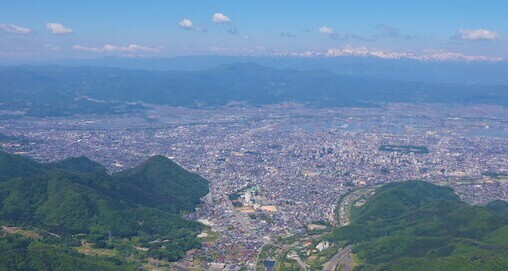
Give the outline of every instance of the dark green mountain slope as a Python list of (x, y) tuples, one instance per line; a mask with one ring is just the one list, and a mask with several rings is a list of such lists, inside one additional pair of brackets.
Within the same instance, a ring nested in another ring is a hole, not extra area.
[[(208, 193), (208, 184), (204, 179), (183, 169), (165, 157), (153, 157), (138, 167), (118, 175), (123, 178), (108, 175), (102, 166), (84, 157), (67, 159), (57, 163), (41, 164), (27, 158), (3, 153), (4, 162), (15, 168), (24, 168), (17, 178), (11, 171), (6, 171), (11, 175), (4, 175), (6, 180), (0, 184), (0, 225), (14, 226), (37, 232), (48, 232), (60, 236), (50, 244), (55, 246), (55, 254), (60, 256), (64, 240), (71, 239), (75, 243), (83, 239), (95, 244), (125, 253), (135, 251), (132, 246), (145, 247), (149, 250), (142, 255), (173, 261), (183, 256), (186, 251), (200, 246), (195, 236), (203, 229), (201, 224), (183, 219), (179, 212), (193, 210), (198, 203), (200, 198)], [(114, 241), (108, 244), (110, 232)], [(44, 239), (36, 243), (46, 244)], [(25, 249), (30, 252), (31, 243)], [(56, 255), (56, 259), (66, 260)]]
[(7, 180), (11, 179), (15, 177), (26, 177), (31, 176), (38, 175), (44, 172), (45, 167), (30, 159), (20, 156), (7, 153), (0, 150), (0, 183)]
[(353, 252), (363, 261), (357, 270), (494, 270), (506, 270), (508, 266), (508, 225), (506, 221), (484, 207), (472, 206), (460, 201), (450, 188), (442, 187), (419, 181), (400, 182), (383, 186), (362, 206), (355, 210), (355, 216), (349, 226), (338, 229), (328, 237), (333, 241), (345, 240), (355, 245)]
[[(115, 178), (119, 179), (123, 184), (130, 184), (129, 199), (137, 203), (172, 211), (177, 211), (182, 210), (191, 211), (198, 202), (208, 191), (208, 182), (196, 174), (190, 173), (172, 161), (163, 156), (153, 156), (141, 165), (137, 167), (115, 174)], [(138, 191), (142, 191), (145, 193), (141, 197), (134, 195)]]
[(55, 163), (50, 163), (49, 166), (50, 167), (58, 168), (64, 170), (77, 173), (84, 173), (96, 171), (103, 171), (106, 169), (102, 165), (84, 156), (79, 157), (71, 157)]
[(496, 200), (491, 202), (486, 205), (487, 206), (485, 207), (498, 216), (503, 218), (508, 221), (508, 202), (500, 200)]
[(93, 161), (86, 157), (78, 157), (68, 158), (58, 162), (45, 164), (39, 163), (29, 158), (23, 156), (11, 154), (0, 150), (0, 183), (16, 177), (24, 177), (37, 176), (45, 173), (52, 169), (60, 169), (76, 173), (84, 173), (98, 170), (103, 171), (106, 169), (98, 163)]

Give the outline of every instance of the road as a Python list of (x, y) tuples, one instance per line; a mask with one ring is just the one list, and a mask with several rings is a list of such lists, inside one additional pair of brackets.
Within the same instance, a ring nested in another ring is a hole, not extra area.
[(350, 211), (351, 205), (363, 197), (365, 197), (369, 195), (374, 189), (374, 187), (363, 187), (365, 188), (360, 188), (356, 190), (345, 196), (341, 202), (339, 204), (338, 209), (337, 207), (338, 213), (338, 226), (341, 227), (346, 226), (350, 224)]
[(334, 271), (338, 268), (337, 267), (341, 266), (341, 271), (351, 271), (353, 266), (353, 261), (351, 258), (351, 252), (352, 246), (350, 245), (348, 246), (347, 246), (342, 249), (329, 260), (324, 266), (323, 271)]
[(227, 203), (228, 207), (235, 216), (236, 220), (241, 224), (245, 231), (250, 233), (254, 236), (256, 237), (266, 245), (267, 244), (271, 244), (271, 243), (268, 239), (263, 238), (253, 231), (250, 226), (250, 222), (238, 212), (230, 200), (225, 192), (221, 187), (220, 191), (223, 198)]
[(296, 261), (304, 271), (307, 271), (307, 265), (304, 263), (296, 252), (294, 252), (295, 253), (287, 258), (292, 259)]

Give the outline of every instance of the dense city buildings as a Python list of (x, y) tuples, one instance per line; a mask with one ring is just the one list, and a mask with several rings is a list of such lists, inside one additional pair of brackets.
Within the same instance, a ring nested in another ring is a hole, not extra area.
[(210, 192), (203, 200), (202, 206), (188, 217), (210, 225), (217, 238), (212, 242), (206, 242), (199, 252), (189, 253), (182, 265), (201, 260), (215, 266), (226, 265), (233, 270), (241, 266), (253, 269), (260, 248), (280, 237), (287, 237), (326, 225), (336, 225), (337, 200), (343, 195), (360, 187), (367, 187), (390, 182), (417, 179), (450, 186), (467, 202), (481, 205), (495, 199), (508, 200), (508, 116), (505, 108), (495, 106), (421, 105), (393, 104), (377, 108), (308, 108), (298, 104), (281, 104), (269, 106), (254, 107), (239, 105), (202, 109), (155, 107), (147, 114), (83, 117), (0, 119), (0, 132), (9, 138), (1, 140), (4, 149), (12, 152), (24, 154), (42, 161), (60, 160), (65, 157), (85, 155), (104, 165), (112, 172), (135, 166), (153, 154), (163, 154), (188, 169), (198, 173), (210, 181)]

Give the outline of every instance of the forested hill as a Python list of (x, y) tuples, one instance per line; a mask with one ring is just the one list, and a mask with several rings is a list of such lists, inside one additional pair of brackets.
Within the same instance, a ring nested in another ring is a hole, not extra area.
[(146, 109), (141, 103), (177, 106), (219, 106), (235, 101), (255, 105), (261, 105), (285, 102), (296, 102), (314, 106), (378, 106), (384, 103), (400, 102), (406, 103), (487, 104), (508, 105), (508, 86), (489, 86), (398, 81), (393, 79), (373, 79), (341, 75), (325, 70), (319, 69), (302, 71), (291, 69), (276, 69), (249, 63), (240, 63), (220, 66), (200, 71), (163, 71), (127, 70), (111, 68), (84, 67), (40, 66), (0, 67), (0, 98), (2, 102), (0, 109), (32, 116), (61, 116), (77, 114), (118, 114)]
[(408, 270), (417, 271), (448, 270), (452, 271), (501, 270), (508, 270), (508, 221), (506, 217), (508, 206), (507, 202), (497, 201), (484, 207), (472, 206), (460, 201), (450, 188), (437, 186), (429, 183), (417, 181), (388, 184), (382, 187), (361, 207), (353, 207), (352, 223), (348, 226), (338, 229), (326, 238), (334, 242), (345, 241), (354, 245), (353, 251), (362, 263), (354, 270)]
[(0, 183), (16, 177), (27, 177), (41, 175), (55, 169), (59, 169), (76, 173), (84, 173), (96, 171), (105, 171), (104, 167), (98, 163), (93, 161), (86, 157), (73, 157), (62, 160), (58, 162), (50, 163), (39, 163), (23, 156), (11, 154), (0, 150)]
[[(199, 204), (200, 198), (208, 193), (208, 182), (198, 175), (188, 172), (164, 156), (152, 157), (138, 167), (112, 176), (108, 175), (102, 166), (84, 157), (66, 159), (60, 162), (43, 164), (21, 156), (0, 152), (0, 225), (5, 227), (0, 232), (0, 270), (116, 270), (128, 269), (140, 265), (143, 258), (152, 257), (169, 261), (178, 260), (187, 250), (200, 247), (196, 235), (204, 229), (201, 224), (181, 218), (181, 212), (192, 211)], [(103, 249), (110, 252), (111, 257), (99, 258), (99, 262), (78, 253), (83, 248), (82, 241), (91, 245), (86, 249)], [(134, 256), (138, 261), (125, 260)], [(43, 248), (43, 253), (35, 248)], [(138, 251), (134, 247), (144, 248)], [(18, 232), (26, 234), (12, 234)]]
[[(175, 212), (183, 210), (188, 211), (192, 211), (201, 198), (208, 192), (208, 184), (203, 178), (196, 174), (187, 171), (172, 161), (163, 156), (153, 156), (137, 167), (120, 172), (114, 175), (114, 178), (122, 182), (123, 184), (131, 186), (131, 190), (125, 194), (130, 196), (127, 198), (140, 204)], [(139, 191), (143, 191), (146, 195), (141, 195)]]

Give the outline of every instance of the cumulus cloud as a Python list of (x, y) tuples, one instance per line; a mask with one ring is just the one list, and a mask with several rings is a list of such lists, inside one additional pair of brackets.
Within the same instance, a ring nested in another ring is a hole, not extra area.
[(185, 29), (193, 29), (194, 24), (193, 23), (190, 19), (185, 18), (183, 19), (179, 22), (179, 26)]
[(184, 18), (179, 22), (179, 26), (183, 29), (187, 30), (191, 30), (201, 32), (206, 32), (206, 28), (203, 26), (195, 26), (192, 20), (188, 19), (189, 18)]
[(318, 28), (318, 31), (321, 33), (330, 34), (334, 33), (334, 29), (326, 26), (322, 26)]
[(227, 16), (222, 13), (215, 13), (212, 18), (212, 21), (215, 23), (231, 23), (231, 19)]
[(46, 28), (50, 30), (54, 34), (68, 34), (73, 33), (73, 30), (62, 25), (63, 24), (55, 23), (47, 23)]
[(0, 31), (17, 34), (29, 34), (33, 32), (31, 29), (24, 27), (19, 26), (12, 24), (0, 24)]
[(122, 46), (107, 44), (106, 44), (102, 47), (90, 47), (79, 45), (77, 45), (73, 46), (73, 49), (83, 51), (95, 52), (99, 53), (104, 52), (135, 52), (139, 51), (148, 52), (159, 52), (160, 50), (156, 48), (151, 48), (149, 47), (132, 44), (126, 46)]
[(474, 41), (481, 40), (499, 40), (501, 39), (501, 35), (497, 32), (484, 29), (459, 29), (455, 37), (462, 40)]

